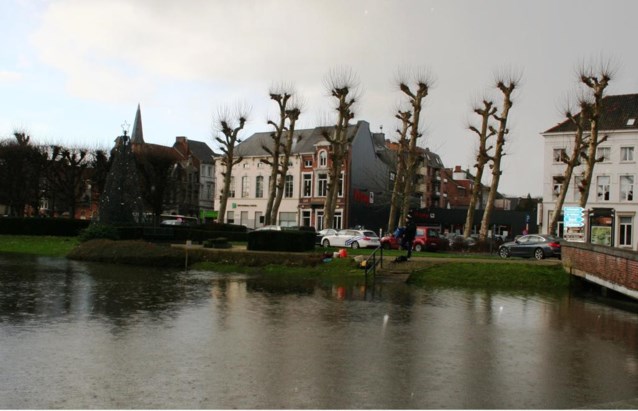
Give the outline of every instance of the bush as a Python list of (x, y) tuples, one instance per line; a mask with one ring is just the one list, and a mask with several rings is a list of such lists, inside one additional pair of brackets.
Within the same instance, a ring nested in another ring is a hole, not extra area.
[(315, 246), (315, 240), (316, 236), (314, 232), (310, 231), (302, 231), (284, 230), (280, 231), (268, 230), (256, 231), (248, 233), (248, 238), (247, 249), (259, 251), (276, 251), (303, 252), (313, 250)]
[(39, 236), (44, 235), (55, 236), (74, 237), (78, 235), (81, 230), (89, 226), (90, 220), (82, 220), (63, 218), (49, 218), (27, 217), (2, 217), (0, 220), (0, 234), (25, 235), (35, 235)]
[(87, 228), (81, 231), (78, 237), (81, 242), (85, 242), (89, 240), (96, 239), (104, 239), (117, 240), (120, 238), (118, 230), (115, 226), (101, 224), (95, 223), (97, 224), (92, 224)]

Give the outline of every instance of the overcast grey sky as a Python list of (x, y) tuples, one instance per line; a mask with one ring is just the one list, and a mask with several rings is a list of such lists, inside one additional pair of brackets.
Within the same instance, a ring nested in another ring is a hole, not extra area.
[(132, 124), (137, 104), (141, 104), (146, 142), (171, 145), (179, 134), (214, 146), (212, 121), (219, 108), (242, 103), (253, 108), (244, 138), (255, 132), (270, 130), (265, 121), (275, 113), (275, 105), (268, 100), (268, 90), (274, 83), (292, 83), (305, 102), (301, 123), (304, 128), (325, 124), (332, 107), (322, 81), (335, 66), (349, 67), (359, 76), (362, 92), (355, 119), (369, 121), (372, 131), (384, 130), (387, 138), (394, 138), (397, 125), (393, 115), (401, 98), (395, 81), (398, 70), (407, 67), (426, 68), (436, 80), (427, 100), (423, 125), (425, 135), (421, 144), (438, 153), (447, 167), (474, 165), (475, 136), (466, 128), (475, 117), (470, 109), (477, 98), (493, 92), (494, 73), (505, 69), (521, 72), (523, 81), (511, 111), (509, 140), (500, 191), (510, 195), (542, 194), (542, 132), (563, 120), (561, 109), (566, 96), (574, 88), (578, 63), (603, 58), (615, 61), (618, 69), (608, 94), (638, 93), (638, 56), (633, 50), (638, 33), (635, 17), (638, 13), (638, 1), (563, 1), (419, 0), (367, 1), (299, 0), (221, 1), (201, 0), (94, 0), (3, 0), (0, 4), (0, 137), (9, 137), (15, 128), (27, 129), (36, 141), (110, 148), (125, 121)]

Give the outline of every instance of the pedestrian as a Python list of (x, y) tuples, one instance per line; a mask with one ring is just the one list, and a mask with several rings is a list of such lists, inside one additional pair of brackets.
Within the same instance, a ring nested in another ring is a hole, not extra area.
[(406, 219), (406, 225), (405, 230), (403, 234), (403, 245), (407, 250), (407, 254), (406, 259), (409, 259), (411, 256), (413, 246), (413, 242), (415, 238), (416, 234), (416, 225), (411, 215), (409, 213)]

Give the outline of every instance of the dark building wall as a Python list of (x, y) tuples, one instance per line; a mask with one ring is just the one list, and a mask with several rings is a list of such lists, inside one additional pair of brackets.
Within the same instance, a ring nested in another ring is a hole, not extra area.
[[(465, 223), (467, 213), (467, 209), (450, 209), (432, 208), (415, 210), (413, 215), (417, 224), (440, 227), (444, 231), (448, 230), (454, 233), (453, 227), (462, 227)], [(535, 212), (504, 210), (494, 210), (490, 220), (490, 230), (493, 225), (502, 226), (507, 226), (509, 235), (511, 237), (522, 234), (525, 229), (530, 233), (538, 233), (538, 227)], [(482, 220), (483, 210), (475, 210), (474, 216), (474, 220), (478, 226)]]
[(375, 147), (368, 123), (361, 121), (351, 148), (352, 152), (350, 172), (349, 196), (350, 206), (348, 220), (348, 226), (353, 227), (359, 225), (377, 232), (387, 224), (391, 191), (389, 176), (390, 168), (382, 159), (381, 155), (375, 152)]

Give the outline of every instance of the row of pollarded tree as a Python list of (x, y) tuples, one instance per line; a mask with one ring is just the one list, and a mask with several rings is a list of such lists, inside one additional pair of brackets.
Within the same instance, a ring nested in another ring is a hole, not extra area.
[[(401, 224), (406, 219), (415, 190), (414, 180), (406, 176), (415, 176), (418, 163), (418, 139), (423, 135), (420, 128), (423, 104), (432, 84), (432, 78), (426, 69), (417, 69), (411, 72), (407, 70), (399, 74), (398, 85), (406, 100), (406, 108), (399, 109), (396, 117), (402, 122), (402, 128), (398, 130), (401, 150), (397, 153), (396, 176), (391, 199), (389, 227), (395, 227), (397, 213)], [(329, 72), (324, 81), (324, 85), (335, 104), (336, 117), (333, 126), (323, 128), (323, 136), (330, 146), (330, 157), (326, 200), (324, 206), (324, 228), (332, 227), (337, 200), (339, 175), (349, 152), (354, 136), (347, 133), (349, 123), (355, 116), (354, 106), (360, 99), (359, 79), (349, 68), (339, 68)], [(295, 135), (295, 126), (301, 114), (301, 106), (291, 86), (278, 86), (270, 91), (270, 99), (277, 103), (279, 111), (279, 119), (267, 121), (273, 128), (270, 144), (263, 147), (269, 156), (261, 161), (270, 166), (270, 175), (267, 208), (265, 214), (265, 224), (275, 224), (285, 184), (285, 180), (293, 139), (302, 137)], [(216, 139), (220, 149), (223, 181), (221, 185), (221, 195), (219, 209), (219, 222), (224, 221), (229, 194), (233, 167), (244, 159), (235, 154), (236, 147), (241, 141), (239, 134), (246, 123), (248, 114), (245, 110), (238, 110), (234, 119), (227, 110), (220, 110), (216, 120), (219, 133)]]
[(7, 207), (7, 214), (13, 216), (21, 216), (38, 213), (42, 199), (47, 199), (49, 215), (61, 215), (68, 212), (70, 216), (74, 216), (77, 205), (87, 201), (85, 197), (87, 193), (87, 181), (89, 178), (94, 189), (102, 190), (109, 166), (109, 157), (107, 151), (64, 147), (59, 145), (35, 145), (25, 131), (15, 131), (12, 139), (0, 140), (0, 203)]
[[(89, 207), (96, 199), (93, 194), (102, 197), (107, 181), (108, 175), (115, 171), (113, 166), (114, 154), (118, 149), (117, 145), (111, 150), (66, 147), (59, 145), (36, 145), (25, 131), (15, 131), (13, 138), (0, 141), (0, 204), (6, 207), (5, 213), (12, 216), (40, 215), (41, 205), (46, 201), (47, 207), (46, 216), (55, 216), (68, 215), (74, 218), (78, 207)], [(188, 179), (180, 172), (179, 161), (172, 149), (162, 150), (155, 150), (142, 146), (131, 158), (131, 169), (125, 172), (123, 178), (130, 179), (134, 173), (144, 210), (152, 211), (155, 222), (159, 222), (159, 217), (167, 208), (176, 207), (185, 202)]]
[[(599, 125), (604, 93), (613, 75), (611, 62), (602, 60), (598, 63), (589, 65), (582, 64), (577, 71), (578, 78), (577, 105), (579, 111), (576, 115), (569, 101), (563, 114), (575, 125), (572, 153), (563, 153), (561, 160), (565, 165), (564, 181), (557, 199), (555, 211), (549, 224), (548, 232), (555, 234), (560, 214), (574, 169), (580, 165), (584, 165), (579, 187), (580, 196), (579, 205), (585, 207), (589, 193), (595, 165), (604, 158), (596, 158), (597, 147), (605, 141), (606, 137), (599, 138)], [(487, 165), (491, 170), (491, 183), (488, 197), (480, 227), (479, 238), (485, 240), (488, 234), (489, 222), (492, 212), (502, 171), (501, 166), (508, 129), (507, 122), (510, 110), (513, 104), (512, 94), (519, 87), (521, 76), (510, 74), (497, 76), (496, 87), (502, 93), (502, 103), (500, 110), (492, 99), (485, 98), (474, 108), (474, 112), (481, 118), (480, 126), (468, 127), (478, 136), (479, 142), (476, 157), (474, 184), (463, 233), (467, 237), (472, 233), (474, 212), (481, 191), (481, 181)]]

